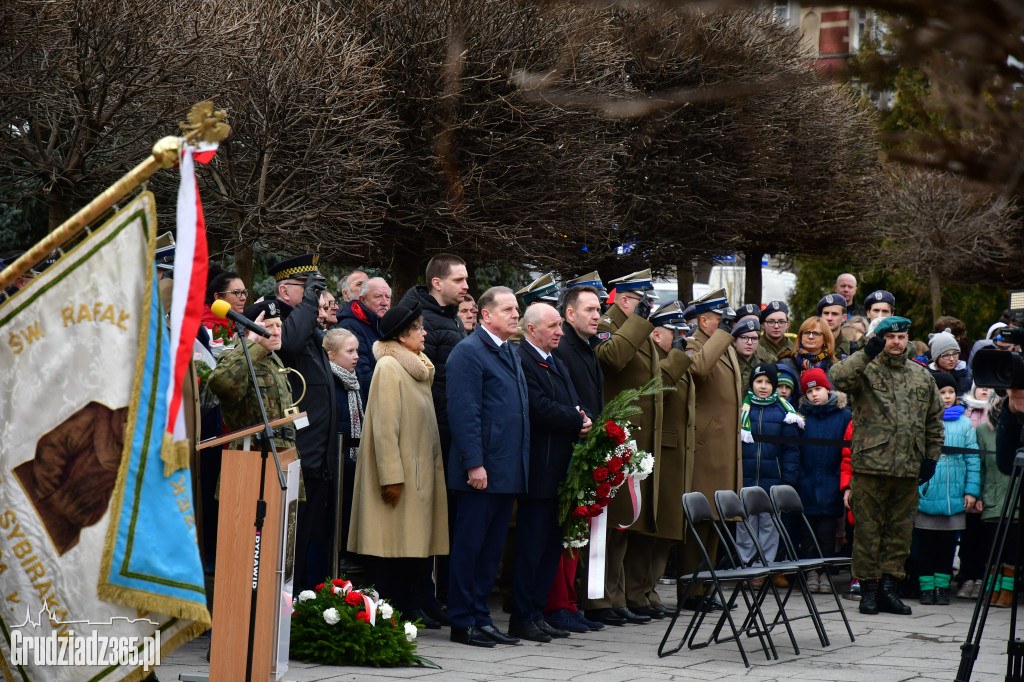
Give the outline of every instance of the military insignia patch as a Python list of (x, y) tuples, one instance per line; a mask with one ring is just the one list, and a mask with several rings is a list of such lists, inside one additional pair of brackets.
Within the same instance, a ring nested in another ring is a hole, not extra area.
[(611, 335), (611, 333), (609, 332), (600, 332), (597, 334), (597, 338), (601, 341), (605, 341), (609, 339)]
[(924, 402), (928, 401), (931, 393), (929, 389), (925, 388), (916, 388), (917, 400)]
[(686, 355), (690, 357), (694, 357), (696, 355), (696, 351), (693, 349), (688, 349), (684, 351)]

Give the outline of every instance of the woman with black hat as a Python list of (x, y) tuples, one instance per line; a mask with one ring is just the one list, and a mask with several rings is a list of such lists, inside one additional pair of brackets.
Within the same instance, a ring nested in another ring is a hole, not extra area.
[(357, 463), (348, 549), (365, 556), (371, 579), (382, 596), (389, 599), (409, 620), (421, 619), (428, 628), (441, 626), (422, 611), (423, 585), (430, 585), (431, 556), (448, 554), (447, 505), (440, 443), (430, 386), (434, 375), (434, 366), (423, 352), (425, 335), (419, 301), (410, 305), (403, 304), (389, 310), (380, 320), (381, 339), (372, 346), (377, 363), (370, 386)]

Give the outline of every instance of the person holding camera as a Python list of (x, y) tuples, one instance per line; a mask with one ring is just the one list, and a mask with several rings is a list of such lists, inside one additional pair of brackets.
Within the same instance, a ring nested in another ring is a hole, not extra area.
[(899, 599), (897, 582), (904, 577), (918, 504), (918, 485), (926, 483), (934, 474), (944, 440), (943, 403), (935, 382), (927, 369), (912, 360), (913, 354), (908, 348), (910, 320), (890, 315), (877, 325), (874, 335), (863, 348), (831, 367), (828, 373), (832, 385), (850, 396), (853, 414), (852, 471), (850, 505), (856, 520), (852, 557), (854, 577), (861, 581), (861, 613), (874, 614), (880, 611), (908, 616), (912, 610)]

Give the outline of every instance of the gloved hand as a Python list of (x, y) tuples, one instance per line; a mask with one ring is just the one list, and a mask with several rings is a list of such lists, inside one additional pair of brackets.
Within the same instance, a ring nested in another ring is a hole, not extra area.
[(686, 336), (680, 335), (673, 338), (672, 347), (681, 351), (685, 351), (687, 347), (687, 341)]
[(729, 307), (723, 311), (721, 319), (719, 323), (718, 328), (731, 334), (734, 326), (737, 320), (737, 314), (735, 310)]
[(323, 281), (315, 279), (313, 275), (308, 275), (306, 281), (304, 293), (304, 299), (311, 300), (315, 305), (319, 305), (320, 296), (326, 289), (326, 285)]
[(875, 335), (868, 341), (864, 348), (869, 358), (873, 359), (881, 353), (885, 346), (885, 340), (883, 336)]
[(641, 317), (646, 320), (649, 319), (651, 313), (652, 307), (648, 297), (645, 293), (643, 297), (636, 305), (632, 314)]
[(399, 483), (381, 486), (381, 493), (383, 501), (393, 507), (396, 507), (402, 492), (403, 484)]
[(919, 475), (919, 485), (923, 485), (931, 479), (935, 473), (937, 464), (937, 461), (929, 458), (924, 458), (921, 463)]

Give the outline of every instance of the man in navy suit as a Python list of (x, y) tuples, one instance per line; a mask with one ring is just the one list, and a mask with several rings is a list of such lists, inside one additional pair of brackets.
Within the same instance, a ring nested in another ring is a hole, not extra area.
[(456, 511), (450, 556), (448, 614), (452, 622), (451, 641), (477, 646), (518, 643), (518, 639), (503, 634), (492, 625), (487, 601), (499, 564), (516, 494), (527, 492), (530, 431), (527, 386), (520, 362), (507, 339), (517, 332), (519, 316), (515, 295), (507, 287), (492, 287), (478, 299), (482, 323), (452, 350), (446, 364), (448, 408), (452, 438), (448, 472), (448, 487), (456, 496)]
[(562, 533), (558, 516), (557, 485), (564, 480), (575, 442), (589, 432), (592, 422), (580, 407), (580, 402), (571, 380), (551, 354), (562, 337), (561, 317), (553, 307), (545, 303), (536, 303), (527, 309), (524, 318), (524, 338), (517, 350), (528, 388), (530, 424), (530, 461), (527, 492), (517, 496), (517, 548), (515, 558), (509, 635), (533, 641), (548, 642), (554, 637), (568, 637), (570, 632), (549, 625), (542, 616), (550, 587), (554, 580), (562, 548)]

